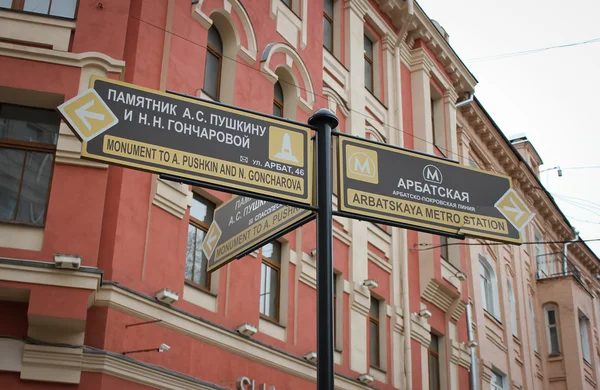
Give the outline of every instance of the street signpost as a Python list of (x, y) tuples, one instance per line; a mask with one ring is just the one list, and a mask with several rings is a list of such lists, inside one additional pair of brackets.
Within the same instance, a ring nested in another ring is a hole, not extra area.
[(132, 168), (194, 180), (225, 191), (271, 197), (289, 204), (311, 205), (313, 194), (312, 184), (313, 166), (312, 148), (309, 143), (312, 130), (309, 126), (193, 98), (155, 91), (111, 79), (93, 78), (90, 89), (59, 106), (60, 114), (82, 141), (82, 157)]
[(215, 210), (213, 221), (203, 242), (202, 249), (208, 261), (208, 271), (212, 272), (231, 261), (241, 257), (261, 247), (268, 242), (281, 236), (314, 218), (314, 214), (308, 210), (243, 196), (235, 196)]
[(412, 151), (340, 134), (338, 138), (339, 210), (359, 218), (363, 216), (378, 220), (382, 223), (404, 227), (431, 230), (440, 234), (467, 235), (512, 243), (521, 244), (520, 231), (534, 216), (512, 188), (510, 177), (475, 169)]
[[(208, 271), (216, 270), (235, 258), (239, 258), (316, 217), (317, 223), (317, 389), (334, 390), (332, 216), (337, 215), (461, 238), (467, 235), (520, 244), (522, 230), (534, 216), (512, 188), (509, 177), (461, 166), (446, 160), (332, 131), (338, 124), (338, 118), (328, 109), (317, 110), (306, 125), (175, 93), (168, 94), (105, 78), (93, 78), (89, 89), (58, 107), (61, 116), (82, 141), (81, 157), (160, 174), (166, 178), (240, 195), (219, 207), (201, 247), (208, 260)], [(332, 135), (338, 135), (338, 212), (332, 211)], [(315, 129), (317, 174), (313, 183), (313, 144), (310, 137)]]

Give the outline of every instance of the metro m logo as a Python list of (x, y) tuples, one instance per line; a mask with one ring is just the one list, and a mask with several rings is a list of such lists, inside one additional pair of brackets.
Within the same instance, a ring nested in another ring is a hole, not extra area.
[(423, 172), (423, 176), (424, 180), (438, 184), (442, 184), (443, 178), (441, 171), (436, 166), (432, 165), (428, 165), (424, 167)]
[(377, 152), (374, 150), (368, 149), (346, 144), (346, 159), (345, 163), (346, 167), (346, 176), (351, 179), (358, 180), (375, 184), (378, 184), (378, 163)]

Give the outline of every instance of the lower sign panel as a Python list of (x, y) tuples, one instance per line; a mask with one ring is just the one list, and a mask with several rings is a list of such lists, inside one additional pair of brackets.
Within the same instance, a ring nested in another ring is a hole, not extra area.
[(440, 234), (461, 235), (467, 234), (472, 236), (514, 243), (521, 243), (520, 232), (534, 215), (511, 187), (511, 178), (463, 166), (437, 158), (374, 142), (340, 135), (338, 139), (338, 165), (340, 181), (339, 198), (339, 210), (357, 217), (364, 216), (385, 224), (426, 229)]
[(259, 248), (268, 242), (305, 223), (314, 218), (314, 214), (307, 210), (243, 196), (234, 197), (215, 211), (214, 219), (204, 240), (202, 249), (208, 260), (208, 271), (213, 271), (223, 266), (229, 262)]

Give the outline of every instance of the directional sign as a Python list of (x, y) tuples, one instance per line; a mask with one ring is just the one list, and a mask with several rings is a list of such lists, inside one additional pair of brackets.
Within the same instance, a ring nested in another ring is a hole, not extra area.
[(412, 151), (361, 139), (340, 135), (338, 141), (339, 210), (359, 218), (363, 216), (386, 224), (432, 230), (441, 234), (468, 235), (514, 243), (521, 243), (520, 232), (534, 216), (512, 188), (509, 177), (463, 166), (444, 160)]
[(215, 210), (214, 218), (203, 243), (202, 249), (208, 260), (208, 270), (212, 271), (221, 267), (231, 261), (262, 246), (268, 242), (298, 227), (314, 217), (313, 213), (307, 210), (243, 196), (236, 196)]
[(232, 189), (307, 205), (312, 204), (312, 179), (313, 169), (312, 146), (310, 142), (311, 127), (304, 125), (192, 98), (155, 91), (111, 79), (95, 78), (91, 80), (91, 88), (58, 107), (62, 117), (82, 141), (82, 158), (116, 164), (131, 168), (170, 175), (210, 184), (224, 190)]

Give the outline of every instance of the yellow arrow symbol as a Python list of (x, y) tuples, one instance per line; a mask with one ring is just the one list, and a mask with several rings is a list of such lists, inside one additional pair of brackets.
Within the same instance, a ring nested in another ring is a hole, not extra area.
[(210, 259), (213, 254), (215, 248), (222, 233), (217, 223), (213, 221), (209, 229), (202, 245), (202, 250), (207, 259)]
[(516, 192), (511, 188), (496, 202), (495, 206), (510, 223), (520, 232), (531, 220), (536, 215), (528, 209), (526, 205)]
[(66, 122), (79, 137), (84, 141), (88, 141), (92, 139), (115, 125), (120, 121), (118, 119), (103, 100), (94, 89), (88, 89), (80, 94), (59, 106), (58, 109), (61, 115)]

